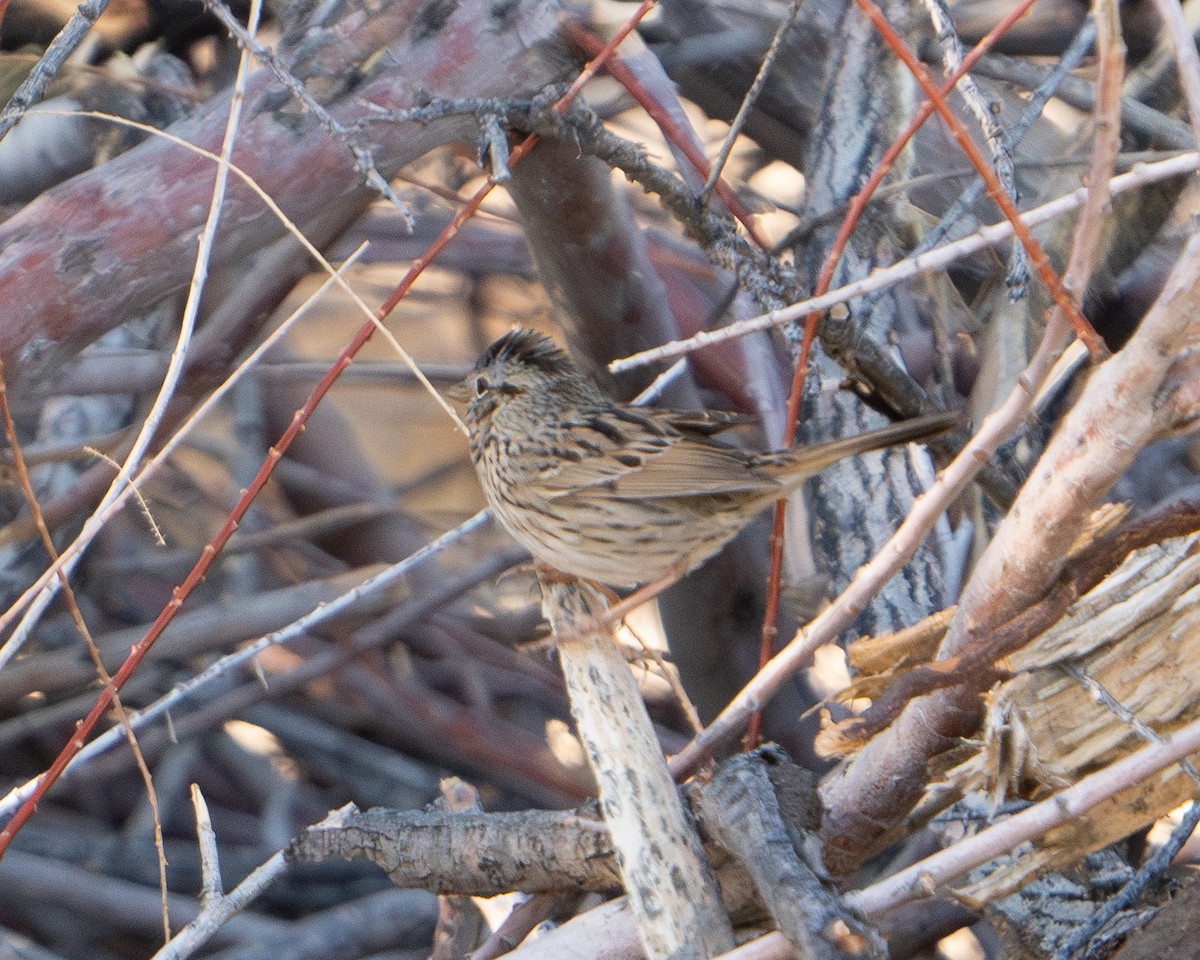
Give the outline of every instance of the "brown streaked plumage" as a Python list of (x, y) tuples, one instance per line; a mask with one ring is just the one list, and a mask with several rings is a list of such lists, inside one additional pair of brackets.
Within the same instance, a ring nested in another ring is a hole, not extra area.
[(618, 588), (634, 587), (695, 569), (766, 507), (797, 489), (804, 481), (842, 458), (921, 439), (946, 430), (957, 421), (953, 414), (937, 414), (820, 446), (770, 453), (753, 453), (720, 444), (713, 435), (746, 418), (717, 412), (681, 412), (628, 406), (611, 400), (578, 371), (566, 354), (540, 333), (518, 328), (491, 344), (467, 379), (447, 392), (454, 399), (466, 402), (471, 456), (494, 516), (538, 561), (560, 571)]

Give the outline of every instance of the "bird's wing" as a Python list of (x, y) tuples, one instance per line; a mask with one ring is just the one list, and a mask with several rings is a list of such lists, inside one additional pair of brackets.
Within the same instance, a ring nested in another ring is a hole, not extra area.
[(685, 411), (654, 410), (648, 412), (653, 420), (659, 423), (664, 423), (686, 435), (709, 437), (735, 427), (759, 422), (757, 416), (735, 412), (715, 410)]
[[(607, 495), (631, 499), (699, 496), (726, 493), (765, 493), (778, 489), (778, 481), (754, 471), (744, 453), (681, 433), (674, 422), (659, 414), (633, 415), (624, 410), (619, 420), (609, 416), (581, 417), (569, 426), (556, 463), (542, 471), (534, 482), (546, 498), (555, 499), (583, 489), (605, 486)], [(732, 426), (736, 419), (689, 419), (677, 424), (702, 435)]]
[(778, 492), (780, 485), (777, 480), (755, 472), (739, 450), (717, 446), (688, 438), (681, 438), (668, 447), (642, 458), (639, 466), (624, 474), (612, 484), (611, 494), (619, 498), (640, 499), (673, 498), (725, 494), (752, 494)]

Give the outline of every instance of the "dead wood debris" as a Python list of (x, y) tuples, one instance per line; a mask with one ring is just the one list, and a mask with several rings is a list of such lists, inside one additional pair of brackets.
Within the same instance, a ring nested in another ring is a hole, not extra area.
[[(554, 648), (542, 644), (537, 588), (503, 534), (482, 524), (387, 588), (233, 667), (212, 662), (355, 591), (480, 505), (456, 435), (390, 354), (370, 346), (284, 458), (225, 552), (122, 692), (128, 711), (189, 685), (138, 737), (157, 790), (172, 930), (197, 917), (201, 870), (187, 794), (194, 782), (208, 799), (226, 887), (235, 885), (328, 810), (351, 800), (364, 808), (343, 831), (311, 831), (289, 848), (295, 863), (257, 902), (218, 930), (207, 950), (224, 958), (406, 956), (500, 956), (543, 919), (570, 920), (542, 942), (547, 958), (637, 939), (633, 910), (623, 898), (569, 918), (626, 887), (610, 827), (582, 803), (605, 774), (642, 773), (686, 742), (668, 686), (641, 664), (632, 667), (654, 723), (636, 760), (574, 720)], [(667, 149), (623, 93), (597, 84), (563, 117), (545, 110), (581, 65), (576, 44), (591, 5), (530, 0), (275, 2), (261, 37), (292, 65), (312, 102), (300, 104), (268, 69), (251, 75), (235, 158), (320, 247), (345, 257), (365, 238), (373, 244), (350, 278), (373, 308), (479, 184), (476, 147), (496, 158), (533, 131), (547, 141), (511, 173), (510, 202), (493, 197), (387, 323), (424, 365), (452, 380), (491, 338), (518, 322), (558, 331), (613, 393), (630, 397), (660, 371), (610, 376), (610, 360), (805, 297), (850, 201), (915, 103), (910, 82), (849, 3), (809, 1), (768, 74), (726, 173), (776, 249), (756, 249), (723, 201), (696, 199), (703, 176), (669, 167), (684, 140), (703, 153), (724, 131), (701, 120)], [(196, 34), (170, 0), (116, 0), (73, 57), (69, 44), (106, 5), (9, 0), (0, 29), (0, 80), (17, 107), (57, 74), (56, 86), (0, 145), (0, 348), (17, 427), (47, 523), (64, 546), (108, 486), (167, 370), (211, 188), (212, 164), (142, 131), (55, 111), (85, 107), (164, 127), (219, 151), (237, 48), (207, 16)], [(1072, 367), (1038, 399), (1036, 424), (997, 456), (924, 553), (862, 630), (914, 625), (851, 647), (857, 679), (841, 699), (871, 698), (869, 711), (828, 728), (817, 744), (836, 755), (868, 748), (913, 703), (951, 688), (986, 694), (983, 726), (956, 726), (933, 761), (914, 751), (919, 806), (890, 803), (891, 831), (837, 852), (853, 865), (895, 839), (897, 865), (954, 838), (953, 819), (981, 821), (1075, 781), (1197, 717), (1195, 507), (1180, 507), (1196, 480), (1196, 337), (1193, 323), (1149, 408), (1180, 437), (1145, 449), (1115, 487), (1134, 512), (1064, 548), (1065, 568), (952, 659), (934, 661), (960, 585), (1092, 371)], [(817, 332), (816, 430), (856, 430), (875, 416), (959, 406), (979, 420), (1011, 390), (1044, 327), (1045, 295), (1003, 251), (987, 251), (828, 312)], [(128, 509), (93, 544), (70, 582), (108, 670), (115, 670), (163, 607), (360, 318), (339, 305), (277, 347), (139, 492), (167, 547)], [(910, 903), (909, 937), (895, 924), (894, 956), (982, 912), (1016, 954), (1044, 960), (1088, 932), (1075, 960), (1122, 948), (1124, 960), (1175, 955), (1194, 895), (1191, 881), (1148, 923), (1169, 885), (1116, 843), (1197, 794), (1185, 769), (1145, 782), (957, 883), (955, 904)], [(101, 960), (150, 955), (162, 941), (152, 813), (127, 748), (111, 744), (65, 774), (0, 863), (0, 955)], [(710, 870), (722, 896), (702, 918), (746, 937), (780, 929), (804, 957), (882, 956), (875, 926), (845, 910), (818, 852), (826, 837), (808, 778), (768, 749), (688, 783), (684, 839), (695, 822), (698, 871), (675, 891), (685, 904)], [(976, 72), (992, 147), (1028, 208), (1077, 189), (1094, 143), (1101, 60), (1081, 6), (1044, 21), (1042, 3)], [(310, 257), (235, 177), (192, 342), (158, 444), (314, 282)], [(791, 0), (664, 0), (625, 54), (646, 87), (672, 99), (679, 88), (712, 116), (732, 116)], [(1105, 203), (1093, 277), (1078, 295), (1111, 348), (1142, 344), (1140, 326), (1194, 237), (1195, 187), (1178, 174)], [(754, 532), (662, 603), (675, 668), (706, 715), (717, 713), (753, 671), (768, 536)], [(0, 783), (14, 790), (45, 770), (96, 700), (96, 674), (69, 618), (53, 604), (0, 675)], [(941, 125), (927, 123), (862, 217), (836, 285), (996, 218)], [(813, 485), (813, 519), (793, 506), (787, 554), (819, 600), (854, 574), (851, 544), (873, 542), (864, 504), (892, 513), (926, 483), (926, 464), (900, 454), (883, 476), (863, 469)], [(1149, 2), (1121, 8), (1131, 58), (1118, 116), (1098, 117), (1123, 149), (1114, 169), (1133, 175), (1195, 143), (1166, 31)], [(737, 408), (763, 421), (758, 447), (777, 443), (799, 326), (695, 352), (664, 402)], [(0, 594), (13, 601), (47, 566), (16, 482), (0, 488)], [(815, 765), (813, 730), (796, 722), (814, 700), (798, 686), (769, 706), (768, 729)], [(449, 771), (476, 783), (482, 810), (420, 813)], [(493, 934), (469, 897), (532, 894)], [(1075, 229), (1068, 218), (1038, 229), (1053, 262), (1067, 263)], [(44, 42), (76, 16), (42, 64), (9, 43)], [(378, 203), (370, 185), (391, 177), (400, 205)], [(912, 7), (890, 3), (888, 14), (918, 34)], [(929, 34), (924, 55), (940, 63), (947, 39)], [(668, 878), (640, 891), (643, 919)], [(868, 797), (831, 798), (834, 819)], [(133, 49), (156, 26), (167, 28), (154, 48)], [(804, 619), (789, 608), (779, 630), (786, 637)], [(697, 118), (673, 99), (660, 115)], [(1174, 519), (1143, 512), (1172, 499)], [(891, 785), (883, 764), (868, 786)]]
[[(883, 957), (887, 951), (874, 929), (840, 905), (838, 895), (819, 861), (819, 808), (812, 775), (796, 766), (776, 747), (768, 747), (723, 763), (708, 782), (692, 784), (685, 795), (706, 842), (706, 856), (715, 869), (725, 909), (738, 924), (760, 931), (763, 923), (779, 928), (806, 958), (833, 960), (850, 957)], [(323, 862), (333, 858), (370, 861), (383, 868), (397, 886), (433, 892), (493, 896), (514, 890), (531, 894), (555, 891), (617, 894), (623, 887), (612, 838), (596, 811), (494, 814), (376, 810), (351, 813), (342, 826), (310, 829), (288, 847), (287, 857), (294, 862)]]

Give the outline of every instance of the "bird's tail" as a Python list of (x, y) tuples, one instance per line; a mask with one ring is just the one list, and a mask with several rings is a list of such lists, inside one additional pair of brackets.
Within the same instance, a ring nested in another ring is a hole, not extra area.
[(791, 478), (802, 479), (819, 473), (844, 458), (921, 440), (944, 432), (960, 424), (961, 419), (958, 414), (947, 412), (928, 415), (900, 422), (877, 430), (811, 447), (794, 449), (764, 456), (761, 466), (767, 470)]

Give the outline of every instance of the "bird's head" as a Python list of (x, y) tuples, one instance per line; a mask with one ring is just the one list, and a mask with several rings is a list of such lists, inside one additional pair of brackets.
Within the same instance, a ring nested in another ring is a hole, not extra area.
[(583, 379), (566, 353), (547, 337), (535, 331), (518, 327), (501, 337), (488, 347), (469, 376), (445, 392), (450, 399), (468, 404), (467, 417), (469, 423), (477, 422), (514, 400), (532, 393), (541, 397), (552, 397), (566, 388), (576, 387)]

